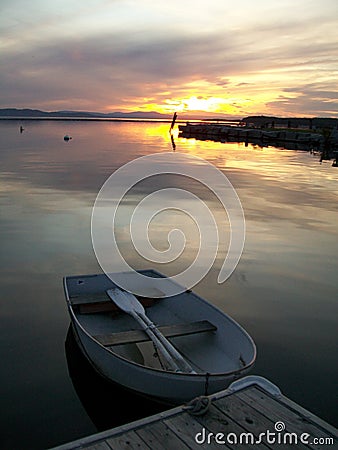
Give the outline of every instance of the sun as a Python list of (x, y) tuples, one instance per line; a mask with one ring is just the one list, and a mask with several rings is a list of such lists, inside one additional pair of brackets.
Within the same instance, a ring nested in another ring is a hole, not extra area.
[(190, 112), (198, 112), (221, 113), (225, 113), (230, 114), (234, 108), (233, 108), (229, 99), (222, 98), (210, 96), (211, 97), (193, 95), (189, 97), (173, 100), (166, 99), (166, 110), (175, 111), (179, 113)]
[(184, 99), (180, 101), (179, 109), (181, 112), (186, 111), (214, 111), (218, 109), (221, 100), (213, 97), (207, 97), (209, 98), (203, 97), (191, 96), (191, 97)]

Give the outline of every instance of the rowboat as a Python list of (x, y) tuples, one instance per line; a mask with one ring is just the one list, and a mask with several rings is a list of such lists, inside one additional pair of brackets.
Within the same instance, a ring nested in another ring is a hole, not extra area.
[[(168, 404), (180, 404), (202, 395), (208, 395), (226, 388), (235, 380), (245, 375), (254, 363), (256, 356), (255, 344), (245, 330), (226, 314), (188, 289), (174, 296), (166, 296), (165, 292), (155, 298), (152, 294), (152, 279), (165, 276), (154, 270), (138, 271), (147, 277), (149, 282), (144, 296), (135, 298), (145, 309), (147, 319), (151, 325), (144, 326), (131, 315), (121, 311), (121, 305), (117, 306), (111, 298), (116, 294), (125, 295), (113, 281), (114, 277), (101, 274), (78, 276), (68, 276), (64, 278), (64, 289), (73, 329), (76, 339), (83, 354), (100, 375), (135, 392)], [(178, 366), (177, 370), (169, 364), (171, 357)], [(159, 341), (151, 339), (151, 333), (163, 338)], [(132, 281), (133, 272), (124, 274)], [(165, 354), (167, 349), (169, 353), (168, 360)], [(182, 367), (179, 357), (185, 362)], [(167, 277), (166, 282), (170, 284), (171, 280)]]

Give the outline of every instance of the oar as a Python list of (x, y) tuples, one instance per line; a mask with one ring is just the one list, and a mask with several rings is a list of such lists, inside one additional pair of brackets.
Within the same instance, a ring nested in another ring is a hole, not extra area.
[[(139, 306), (143, 309), (142, 305), (134, 305), (134, 301), (129, 299), (127, 293), (120, 290), (116, 288), (106, 291), (110, 298), (120, 309), (129, 314), (140, 324), (143, 329), (148, 335), (153, 342), (157, 350), (160, 351), (165, 360), (168, 369), (177, 372), (181, 372), (180, 368), (174, 360), (160, 340), (157, 337), (147, 324), (141, 317), (138, 313), (140, 309)], [(139, 303), (133, 295), (137, 303)]]
[(162, 334), (156, 327), (152, 321), (146, 316), (145, 311), (142, 305), (133, 294), (115, 288), (107, 291), (107, 293), (113, 302), (122, 310), (133, 317), (141, 326), (161, 352), (170, 366), (176, 371), (182, 371), (190, 373), (196, 373), (175, 348)]
[(170, 342), (158, 329), (150, 319), (144, 314), (142, 318), (150, 329), (153, 331), (156, 336), (162, 343), (166, 349), (170, 354), (178, 363), (182, 371), (192, 373), (196, 373), (192, 368), (185, 360), (182, 356)]

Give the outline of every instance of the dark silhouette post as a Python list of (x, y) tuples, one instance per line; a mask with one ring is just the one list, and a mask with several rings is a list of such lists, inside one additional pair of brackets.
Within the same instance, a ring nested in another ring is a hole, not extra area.
[(177, 113), (175, 112), (173, 116), (172, 122), (170, 128), (169, 133), (170, 131), (170, 135), (175, 124), (177, 117)]

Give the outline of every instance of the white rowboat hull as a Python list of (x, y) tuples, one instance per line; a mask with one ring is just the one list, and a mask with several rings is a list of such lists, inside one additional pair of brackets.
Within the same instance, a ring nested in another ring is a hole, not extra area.
[[(103, 345), (98, 336), (124, 332), (139, 328), (132, 318), (122, 313), (113, 318), (110, 312), (81, 313), (79, 309), (80, 299), (104, 295), (105, 291), (113, 286), (112, 281), (105, 275), (66, 277), (64, 283), (67, 302), (73, 326), (82, 351), (94, 368), (103, 376), (129, 389), (171, 404), (178, 404), (186, 402), (200, 395), (208, 395), (224, 389), (237, 379), (245, 375), (253, 364), (256, 357), (256, 350), (253, 341), (243, 329), (228, 316), (195, 294), (187, 292), (174, 297), (160, 299), (152, 306), (147, 309), (147, 315), (158, 325), (164, 325), (207, 320), (217, 327), (217, 331), (209, 331), (192, 335), (176, 337), (169, 339), (188, 361), (193, 364), (197, 373), (175, 373), (144, 363), (142, 353), (144, 348), (151, 346), (149, 342), (145, 344), (127, 344), (111, 346)], [(147, 271), (150, 275), (161, 276), (157, 272)]]

